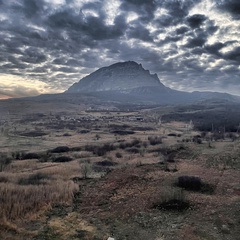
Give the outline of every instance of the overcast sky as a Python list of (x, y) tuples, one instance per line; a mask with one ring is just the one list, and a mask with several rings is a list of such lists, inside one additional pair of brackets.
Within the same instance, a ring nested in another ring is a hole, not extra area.
[(125, 61), (132, 60), (142, 64), (145, 69), (149, 69), (153, 73), (157, 73), (162, 83), (169, 87), (180, 90), (189, 91), (200, 90), (223, 91), (240, 95), (240, 0), (83, 0), (0, 0), (0, 98), (30, 96), (42, 93), (51, 93), (62, 92), (86, 75), (101, 67), (110, 65), (119, 61)]

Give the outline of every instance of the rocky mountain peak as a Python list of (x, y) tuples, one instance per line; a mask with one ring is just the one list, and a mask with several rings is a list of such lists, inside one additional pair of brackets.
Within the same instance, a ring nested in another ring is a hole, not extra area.
[(109, 66), (101, 68), (80, 80), (78, 83), (76, 83), (67, 90), (67, 92), (91, 92), (112, 91), (129, 92), (135, 89), (147, 87), (156, 87), (164, 89), (165, 87), (160, 81), (157, 74), (150, 74), (149, 70), (145, 70), (142, 65), (137, 63), (133, 61), (128, 61), (126, 62), (119, 62)]

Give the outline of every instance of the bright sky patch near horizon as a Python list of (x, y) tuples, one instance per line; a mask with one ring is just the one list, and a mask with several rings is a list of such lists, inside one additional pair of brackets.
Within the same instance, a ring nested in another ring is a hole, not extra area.
[(33, 96), (44, 93), (53, 93), (62, 92), (86, 75), (101, 67), (110, 65), (117, 62), (131, 60), (142, 64), (144, 68), (158, 74), (159, 78), (166, 86), (183, 91), (203, 91), (207, 90), (225, 92), (240, 95), (240, 0), (234, 0), (0, 0), (0, 99), (15, 97)]

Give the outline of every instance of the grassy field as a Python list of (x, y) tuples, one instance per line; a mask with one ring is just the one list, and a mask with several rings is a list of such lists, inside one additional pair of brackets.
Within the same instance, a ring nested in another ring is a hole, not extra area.
[(188, 124), (191, 119), (183, 121), (159, 121), (170, 109), (141, 110), (133, 112), (85, 111), (81, 110), (46, 112), (31, 112), (29, 106), (25, 112), (15, 111), (1, 113), (0, 152), (0, 239), (50, 239), (94, 239), (104, 240), (111, 236), (117, 239), (135, 239), (182, 240), (186, 239), (201, 240), (235, 240), (239, 238), (240, 230), (240, 143), (237, 133), (234, 137), (228, 132), (224, 132), (224, 138), (214, 139), (211, 131), (203, 134)]

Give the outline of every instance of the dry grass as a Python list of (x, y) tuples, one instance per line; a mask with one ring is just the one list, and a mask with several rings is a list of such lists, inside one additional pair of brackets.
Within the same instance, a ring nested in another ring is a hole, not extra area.
[[(228, 213), (237, 230), (237, 219), (231, 218), (236, 208), (234, 204), (239, 200), (240, 193), (239, 186), (239, 172), (230, 166), (223, 170), (212, 165), (207, 166), (211, 156), (221, 155), (225, 151), (228, 156), (230, 152), (239, 154), (239, 142), (214, 142), (210, 149), (206, 141), (197, 145), (191, 142), (183, 143), (187, 150), (176, 156), (175, 163), (169, 163), (170, 170), (176, 165), (178, 171), (164, 171), (163, 161), (164, 157), (160, 149), (176, 146), (184, 138), (190, 138), (198, 132), (186, 132), (185, 123), (175, 122), (164, 124), (160, 128), (153, 123), (118, 121), (113, 120), (93, 122), (89, 133), (83, 134), (78, 132), (85, 127), (74, 130), (64, 129), (60, 130), (48, 129), (42, 125), (43, 131), (49, 131), (49, 134), (43, 137), (32, 138), (15, 136), (10, 126), (10, 136), (0, 136), (1, 151), (10, 154), (19, 151), (43, 153), (58, 146), (83, 147), (87, 145), (102, 146), (107, 143), (116, 145), (117, 149), (107, 152), (102, 156), (95, 155), (91, 152), (81, 151), (72, 151), (63, 154), (53, 153), (45, 163), (34, 160), (14, 161), (0, 173), (0, 239), (32, 239), (34, 235), (41, 234), (42, 228), (48, 227), (61, 237), (57, 239), (82, 239), (74, 237), (77, 232), (86, 231), (88, 239), (93, 239), (93, 236), (104, 236), (96, 234), (102, 233), (107, 238), (111, 232), (108, 228), (111, 224), (118, 228), (111, 221), (121, 222), (119, 231), (124, 231), (124, 223), (131, 225), (139, 213), (149, 214), (149, 218), (136, 219), (144, 224), (153, 223), (148, 226), (152, 234), (159, 230), (159, 239), (164, 240), (174, 239), (178, 240), (189, 239), (201, 240), (198, 230), (203, 227), (203, 231), (213, 232), (219, 237), (218, 230), (214, 230), (214, 222), (209, 214), (214, 210), (213, 217), (217, 218), (217, 211), (223, 210)], [(193, 207), (186, 211), (184, 220), (182, 214), (171, 213), (153, 208), (153, 204), (175, 198), (181, 198), (175, 185), (176, 180), (183, 175), (189, 175), (199, 177), (206, 183), (217, 185), (216, 190), (212, 195), (195, 192), (184, 192)], [(82, 179), (81, 168), (87, 160), (93, 165), (97, 162), (107, 160), (119, 163), (106, 175), (92, 173), (89, 179)], [(142, 127), (146, 125), (156, 130), (136, 130), (135, 134), (123, 136), (111, 134), (109, 126), (114, 123), (121, 125), (126, 124), (133, 127)], [(129, 152), (117, 146), (122, 142), (132, 142), (135, 138), (141, 141), (138, 153)], [(25, 180), (24, 185), (19, 184), (21, 179), (28, 179), (39, 173), (47, 177), (34, 184)], [(63, 163), (52, 163), (50, 157), (70, 156), (74, 161)], [(94, 117), (109, 116), (135, 115), (135, 113), (106, 114), (102, 113), (92, 113)], [(163, 144), (150, 145), (147, 138), (161, 136)], [(34, 123), (28, 122), (18, 127), (18, 131), (22, 131), (34, 129)], [(40, 227), (33, 230), (25, 226), (33, 219), (40, 222)], [(173, 132), (181, 135), (183, 137), (166, 136)], [(171, 223), (178, 224), (179, 229), (172, 228)], [(71, 133), (67, 138), (63, 136), (64, 132)], [(30, 236), (19, 238), (20, 233), (23, 237), (26, 232)], [(136, 232), (143, 230), (136, 225)], [(1, 233), (2, 229), (7, 229), (8, 233)], [(116, 157), (117, 152), (121, 153), (121, 158)], [(195, 222), (195, 225), (190, 227), (189, 222)], [(174, 233), (175, 238), (170, 237), (170, 232)], [(61, 209), (66, 210), (65, 215), (61, 213)], [(100, 134), (100, 138), (96, 140), (96, 134)], [(44, 236), (39, 239), (52, 239)], [(46, 212), (53, 207), (46, 217)], [(72, 182), (73, 177), (78, 184)], [(131, 239), (121, 237), (115, 239)], [(147, 147), (142, 143), (148, 142)], [(208, 226), (205, 222), (213, 224)]]
[(79, 217), (79, 215), (75, 213), (71, 213), (64, 218), (56, 217), (50, 220), (49, 225), (50, 227), (54, 229), (55, 233), (59, 234), (60, 238), (60, 239), (64, 240), (65, 239), (69, 239), (73, 236), (78, 234), (77, 233), (76, 229), (81, 229), (81, 231), (86, 231), (88, 234), (88, 239), (92, 239), (95, 232), (96, 232), (96, 228), (88, 223), (89, 222), (85, 221)]
[(70, 204), (72, 200), (74, 192), (78, 191), (78, 186), (71, 181), (62, 181), (58, 180), (51, 183), (52, 184), (42, 185), (25, 185), (23, 186), (12, 183), (1, 183), (0, 186), (1, 203), (0, 214), (0, 219), (4, 219), (11, 220), (18, 218), (22, 218), (27, 215), (30, 215), (39, 211), (43, 208), (48, 208), (57, 203), (66, 203)]

